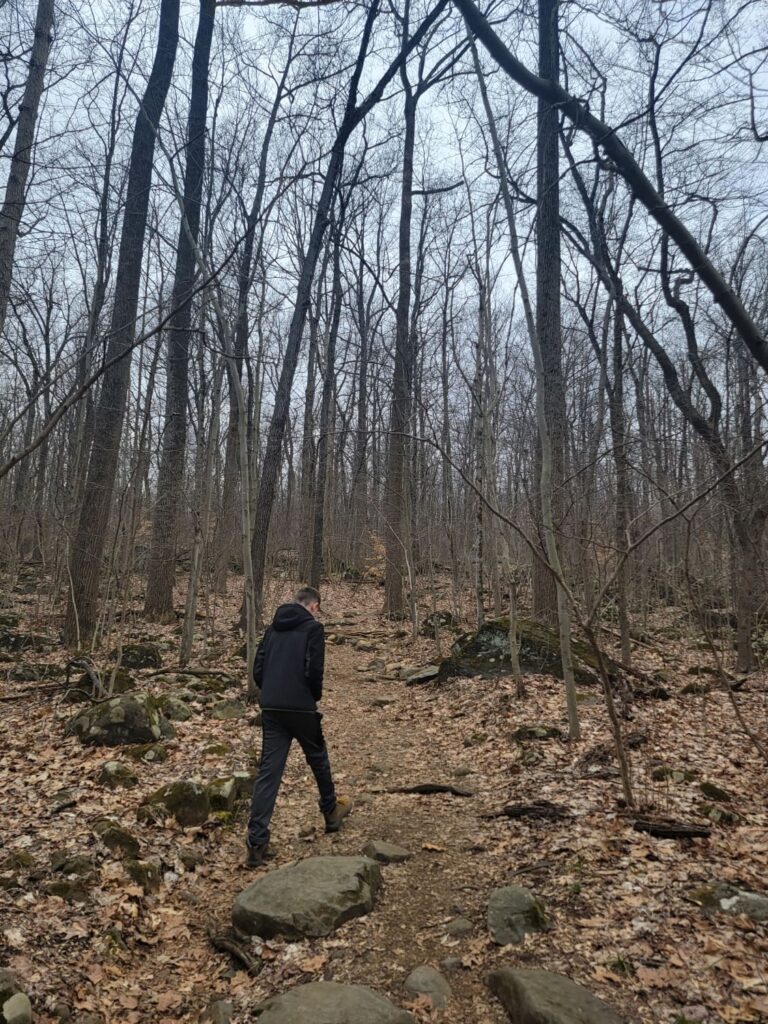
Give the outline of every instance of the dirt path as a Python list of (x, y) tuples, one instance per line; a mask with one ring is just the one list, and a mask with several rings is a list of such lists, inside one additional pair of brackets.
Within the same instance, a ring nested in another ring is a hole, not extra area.
[[(561, 685), (553, 678), (531, 677), (526, 701), (514, 701), (512, 680), (455, 680), (438, 688), (406, 686), (369, 667), (372, 658), (429, 660), (430, 644), (414, 645), (371, 615), (349, 620), (340, 633), (377, 633), (378, 652), (328, 645), (324, 725), (339, 790), (357, 798), (356, 810), (337, 837), (323, 834), (312, 778), (297, 748), (291, 756), (273, 824), (274, 868), (319, 853), (360, 853), (370, 839), (398, 843), (414, 855), (404, 864), (384, 867), (384, 887), (375, 910), (325, 939), (257, 946), (265, 967), (253, 978), (208, 942), (208, 925), (227, 928), (234, 896), (255, 877), (242, 867), (245, 810), (232, 823), (182, 831), (177, 825), (138, 826), (135, 812), (144, 796), (165, 782), (186, 778), (209, 779), (254, 766), (259, 731), (245, 719), (223, 723), (204, 713), (180, 724), (165, 764), (136, 765), (139, 786), (109, 793), (97, 781), (102, 764), (123, 752), (82, 746), (61, 734), (68, 709), (44, 700), (34, 709), (8, 704), (0, 726), (0, 777), (5, 809), (0, 857), (26, 852), (40, 876), (0, 895), (0, 966), (10, 965), (24, 978), (40, 1024), (64, 1020), (85, 1024), (81, 1013), (100, 1013), (93, 1021), (164, 1024), (195, 1021), (214, 996), (233, 1000), (236, 1024), (250, 1020), (249, 1007), (294, 985), (322, 978), (366, 984), (412, 1010), (417, 1020), (462, 1024), (502, 1024), (505, 1017), (485, 986), (488, 971), (501, 964), (545, 967), (578, 980), (639, 1024), (686, 1018), (711, 1024), (760, 1021), (766, 986), (754, 965), (768, 956), (765, 930), (738, 919), (704, 918), (690, 897), (694, 887), (719, 879), (762, 891), (768, 860), (768, 819), (761, 785), (763, 767), (747, 750), (722, 693), (639, 704), (629, 728), (644, 734), (644, 743), (632, 756), (638, 795), (660, 812), (688, 816), (700, 813), (699, 779), (713, 779), (734, 793), (741, 819), (703, 843), (658, 842), (634, 832), (615, 800), (620, 793), (603, 707), (592, 691), (582, 693), (583, 742), (574, 749), (559, 740), (518, 744), (511, 733), (522, 724), (565, 725)], [(544, 900), (553, 928), (503, 950), (491, 943), (485, 925), (488, 896), (495, 886), (524, 884)], [(147, 897), (93, 838), (93, 823), (108, 813), (142, 840), (142, 857), (160, 859), (164, 874), (160, 891)], [(55, 850), (95, 855), (97, 875), (85, 902), (67, 903), (45, 891), (46, 871)], [(449, 956), (462, 962), (447, 974), (453, 993), (447, 1011), (434, 1015), (422, 1004), (410, 1005), (402, 981), (418, 965), (438, 966)], [(512, 821), (482, 816), (510, 801), (543, 799), (567, 804), (573, 816), (562, 822)], [(393, 794), (388, 789), (426, 782), (452, 783), (473, 790), (473, 797)], [(652, 782), (652, 768), (662, 762), (689, 770), (684, 782)], [(474, 933), (455, 941), (446, 935), (445, 924), (459, 913), (473, 921)], [(217, 666), (238, 670), (231, 643), (223, 637)], [(762, 697), (743, 697), (744, 712), (759, 720)]]

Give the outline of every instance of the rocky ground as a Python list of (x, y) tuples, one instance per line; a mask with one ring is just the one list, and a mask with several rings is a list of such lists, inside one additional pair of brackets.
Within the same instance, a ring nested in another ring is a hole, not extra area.
[[(339, 790), (356, 798), (356, 809), (338, 836), (323, 834), (310, 775), (297, 749), (291, 756), (273, 824), (274, 858), (261, 873), (242, 868), (245, 792), (259, 751), (255, 709), (241, 702), (242, 664), (235, 635), (225, 633), (195, 658), (202, 675), (172, 675), (177, 639), (169, 630), (133, 630), (157, 645), (163, 668), (128, 669), (142, 693), (159, 698), (176, 734), (163, 736), (151, 709), (142, 743), (88, 747), (89, 729), (66, 730), (76, 708), (44, 679), (19, 680), (19, 663), (58, 666), (47, 678), (60, 681), (62, 654), (28, 614), (5, 624), (7, 660), (0, 668), (3, 821), (0, 845), (0, 968), (12, 969), (39, 1022), (195, 1022), (214, 1001), (209, 1020), (251, 1021), (264, 1001), (306, 983), (328, 982), (367, 986), (418, 1021), (500, 1023), (509, 1019), (500, 1001), (512, 982), (498, 974), (491, 992), (488, 974), (501, 968), (544, 969), (573, 979), (616, 1010), (608, 1020), (708, 1024), (768, 1021), (768, 900), (768, 824), (764, 764), (744, 736), (727, 696), (704, 670), (688, 675), (692, 656), (673, 642), (637, 653), (647, 671), (665, 667), (669, 700), (638, 700), (624, 726), (631, 738), (633, 782), (646, 816), (675, 818), (710, 828), (708, 839), (660, 839), (638, 831), (623, 806), (604, 707), (596, 687), (580, 687), (583, 740), (572, 747), (566, 741), (562, 685), (551, 676), (529, 675), (523, 701), (507, 676), (407, 686), (400, 676), (436, 659), (432, 640), (414, 640), (361, 606), (377, 607), (379, 594), (330, 588), (323, 608), (329, 635), (324, 725)], [(242, 938), (232, 930), (232, 909), (242, 889), (279, 869), (314, 857), (359, 857), (365, 852), (379, 859), (370, 905), (327, 935)], [(756, 675), (737, 696), (740, 710), (752, 728), (766, 736), (766, 679)], [(8, 636), (40, 633), (39, 650), (12, 651)], [(291, 1007), (271, 1009), (265, 1020), (302, 1020)], [(320, 987), (311, 998), (341, 1000), (340, 990)], [(497, 816), (509, 804), (523, 805), (520, 817)], [(455, 791), (408, 793), (404, 789), (427, 786)]]

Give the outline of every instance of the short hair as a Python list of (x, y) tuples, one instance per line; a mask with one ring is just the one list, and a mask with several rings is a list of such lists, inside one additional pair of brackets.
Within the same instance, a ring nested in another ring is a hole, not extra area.
[(321, 596), (319, 592), (316, 588), (309, 586), (302, 586), (297, 592), (295, 596), (295, 601), (300, 604), (307, 607), (311, 604), (316, 603), (320, 606), (321, 600)]

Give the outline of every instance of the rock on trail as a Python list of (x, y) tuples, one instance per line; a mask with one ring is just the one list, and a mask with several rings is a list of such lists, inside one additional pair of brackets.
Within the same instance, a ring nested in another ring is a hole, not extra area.
[(261, 1024), (414, 1024), (414, 1019), (410, 1014), (399, 1009), (387, 999), (367, 987), (356, 985), (345, 985), (333, 982), (312, 982), (295, 988), (260, 1005), (254, 1011), (255, 1018)]

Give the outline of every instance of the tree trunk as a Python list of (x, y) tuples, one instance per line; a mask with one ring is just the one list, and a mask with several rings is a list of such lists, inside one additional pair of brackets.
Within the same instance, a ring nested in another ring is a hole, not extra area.
[(54, 12), (54, 0), (38, 0), (36, 20), (28, 74), (18, 116), (14, 149), (11, 159), (4, 200), (0, 215), (0, 337), (3, 333), (12, 282), (15, 250), (25, 206), (27, 181), (32, 163), (37, 120), (52, 39)]
[[(394, 618), (403, 618), (405, 614), (405, 584), (408, 577), (409, 518), (406, 505), (408, 496), (406, 472), (410, 447), (407, 436), (411, 419), (411, 391), (413, 382), (414, 354), (412, 349), (409, 317), (411, 294), (411, 235), (413, 172), (415, 140), (416, 98), (403, 66), (401, 77), (404, 90), (404, 138), (399, 232), (398, 298), (396, 316), (395, 358), (394, 365), (387, 466), (384, 497), (385, 589), (385, 614)], [(404, 33), (404, 45), (407, 38), (407, 29)]]
[[(564, 452), (566, 433), (565, 392), (562, 371), (560, 221), (559, 184), (559, 116), (557, 108), (541, 98), (538, 102), (537, 134), (536, 327), (543, 365), (542, 385), (544, 409), (551, 448), (552, 510), (555, 530), (560, 527), (564, 505), (562, 490), (564, 475)], [(539, 73), (541, 78), (556, 83), (559, 77), (558, 29), (557, 25), (559, 0), (539, 0)], [(537, 560), (533, 574), (533, 611), (535, 617), (550, 623), (557, 621), (557, 591), (553, 575)], [(538, 460), (541, 465), (542, 454), (539, 443)]]
[(320, 432), (317, 455), (317, 475), (314, 491), (312, 546), (309, 580), (311, 586), (319, 589), (322, 570), (322, 559), (324, 528), (324, 515), (330, 450), (331, 450), (334, 418), (332, 402), (335, 380), (336, 346), (341, 314), (342, 297), (340, 236), (341, 225), (337, 225), (334, 242), (333, 259), (332, 311), (326, 350), (321, 409)]
[(132, 143), (123, 226), (116, 276), (116, 292), (105, 359), (111, 364), (104, 374), (94, 421), (94, 439), (71, 560), (71, 587), (64, 632), (66, 642), (80, 644), (92, 631), (96, 621), (101, 564), (107, 537), (131, 367), (131, 348), (134, 336), (157, 127), (163, 110), (172, 75), (178, 40), (179, 0), (162, 0), (156, 54), (147, 87), (137, 114)]
[(173, 621), (174, 616), (173, 593), (174, 588), (178, 523), (183, 493), (187, 427), (189, 347), (192, 334), (192, 295), (197, 274), (195, 247), (199, 236), (200, 216), (206, 150), (205, 146), (210, 55), (215, 13), (215, 0), (200, 0), (199, 21), (192, 62), (192, 82), (187, 134), (187, 158), (184, 182), (182, 221), (179, 232), (174, 283), (171, 301), (173, 311), (167, 336), (167, 383), (165, 420), (153, 523), (144, 612), (148, 619), (163, 622)]

